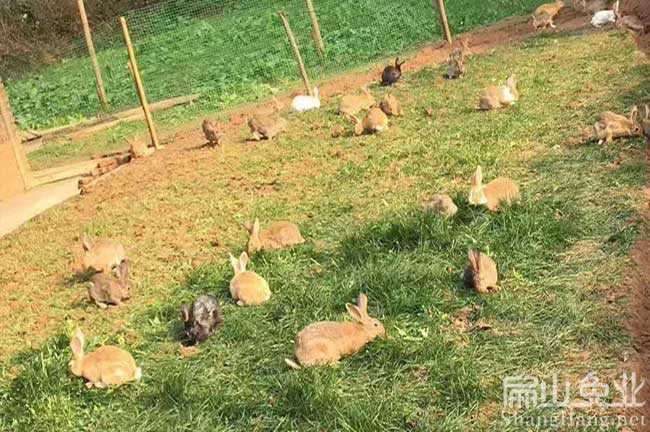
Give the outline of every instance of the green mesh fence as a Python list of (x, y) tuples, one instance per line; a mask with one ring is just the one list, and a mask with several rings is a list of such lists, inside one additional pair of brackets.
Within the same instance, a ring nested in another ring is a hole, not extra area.
[[(314, 80), (409, 50), (440, 39), (442, 34), (437, 13), (431, 0), (313, 0), (320, 25), (327, 56), (320, 57), (311, 36), (311, 21), (305, 0), (169, 0), (146, 8), (132, 11), (126, 15), (145, 87), (150, 102), (198, 93), (205, 109), (217, 109), (233, 101), (252, 100), (262, 95), (269, 96), (272, 88), (282, 89), (295, 84), (300, 79), (288, 40), (277, 12), (284, 9), (294, 32), (310, 78)], [(71, 45), (63, 60), (7, 82), (11, 102), (20, 126), (25, 129), (40, 129), (70, 124), (101, 114), (94, 77), (82, 38)], [(92, 29), (111, 111), (115, 112), (139, 106), (129, 70), (119, 22), (115, 21)], [(452, 32), (458, 33), (516, 14), (528, 13), (543, 1), (535, 0), (447, 0), (447, 10)]]

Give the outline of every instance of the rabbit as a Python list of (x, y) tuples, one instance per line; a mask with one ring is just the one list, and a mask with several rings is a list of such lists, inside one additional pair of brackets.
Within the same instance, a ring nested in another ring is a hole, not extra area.
[(449, 59), (444, 77), (447, 79), (455, 79), (459, 77), (465, 73), (465, 67), (464, 62), (466, 53), (469, 49), (468, 43), (468, 39), (464, 38), (461, 42), (461, 48), (451, 51)]
[(614, 24), (616, 21), (616, 13), (612, 10), (602, 10), (595, 13), (592, 18), (591, 23), (592, 27), (600, 28), (605, 26), (609, 24)]
[(222, 138), (222, 134), (219, 129), (217, 123), (214, 121), (209, 119), (205, 119), (202, 124), (202, 129), (207, 140), (207, 145), (211, 147), (215, 147), (219, 145)]
[(269, 117), (278, 116), (280, 112), (284, 109), (284, 105), (273, 94), (272, 98), (271, 103), (267, 103), (261, 106), (256, 106), (248, 110), (244, 113), (249, 117), (255, 117), (259, 116), (264, 117)]
[(297, 112), (303, 112), (308, 110), (319, 109), (321, 105), (320, 97), (318, 88), (313, 88), (313, 96), (305, 95), (300, 95), (295, 97), (292, 102), (292, 108)]
[(214, 296), (208, 295), (202, 295), (190, 306), (183, 303), (181, 309), (186, 335), (192, 344), (198, 344), (204, 342), (208, 337), (212, 336), (219, 327), (223, 324), (224, 320), (222, 310), (218, 300)]
[(391, 94), (386, 94), (380, 103), (380, 107), (383, 112), (388, 116), (403, 116), (403, 111), (401, 105), (395, 96)]
[(373, 134), (382, 132), (388, 129), (388, 117), (379, 107), (373, 107), (368, 112), (365, 117), (361, 120), (354, 116), (350, 116), (349, 119), (355, 126), (355, 135), (359, 136), (363, 134)]
[(480, 97), (478, 109), (481, 110), (490, 110), (502, 108), (507, 106), (514, 105), (519, 98), (519, 93), (517, 87), (517, 80), (515, 75), (511, 75), (507, 81), (507, 85), (501, 87), (495, 86), (491, 86), (485, 89)]
[(123, 259), (117, 269), (117, 280), (111, 272), (101, 272), (93, 275), (88, 287), (88, 294), (90, 298), (98, 306), (105, 309), (108, 305), (121, 306), (123, 301), (131, 298), (133, 294), (132, 289), (128, 281), (128, 269), (129, 265), (128, 260)]
[(642, 125), (638, 122), (638, 108), (636, 105), (632, 107), (629, 118), (617, 114), (609, 111), (600, 114), (597, 121), (594, 125), (594, 135), (600, 145), (604, 142), (608, 144), (612, 142), (614, 138), (627, 137), (634, 137), (643, 135)]
[(247, 122), (252, 134), (252, 140), (259, 141), (263, 139), (272, 140), (287, 128), (287, 120), (277, 115), (275, 116), (258, 116), (250, 117)]
[(458, 209), (451, 197), (445, 194), (436, 194), (429, 200), (422, 204), (425, 211), (430, 211), (439, 215), (445, 218), (451, 218), (457, 213)]
[(116, 346), (104, 346), (87, 355), (84, 355), (84, 336), (81, 329), (77, 328), (74, 333), (70, 343), (72, 354), (72, 359), (69, 363), (69, 369), (74, 376), (82, 377), (87, 380), (86, 387), (104, 388), (110, 386), (118, 386), (130, 381), (140, 381), (142, 373), (141, 368), (137, 367), (135, 361), (130, 353)]
[(381, 81), (382, 85), (387, 86), (391, 86), (398, 82), (401, 77), (402, 73), (402, 67), (405, 62), (400, 62), (397, 57), (394, 65), (390, 65), (386, 67), (383, 71)]
[(533, 22), (533, 26), (535, 29), (544, 28), (554, 28), (556, 27), (553, 21), (554, 17), (558, 15), (561, 9), (565, 7), (565, 2), (562, 0), (556, 0), (555, 3), (545, 4), (542, 5), (537, 8), (532, 16)]
[(486, 185), (482, 185), (482, 168), (478, 166), (471, 180), (471, 186), (468, 200), (470, 204), (476, 206), (481, 205), (486, 206), (488, 210), (493, 212), (498, 211), (502, 203), (511, 204), (520, 198), (519, 186), (513, 181), (507, 178), (498, 178), (494, 180)]
[(269, 286), (266, 280), (254, 272), (250, 271), (246, 271), (246, 266), (249, 260), (247, 253), (243, 252), (238, 260), (231, 253), (229, 256), (235, 274), (230, 283), (230, 290), (233, 300), (240, 306), (254, 306), (263, 304), (271, 298), (271, 292)]
[(259, 219), (256, 218), (254, 222), (248, 222), (244, 224), (249, 233), (249, 238), (247, 246), (247, 254), (252, 255), (261, 250), (270, 250), (286, 248), (305, 243), (305, 240), (300, 231), (299, 227), (294, 223), (283, 221), (273, 223), (266, 229), (261, 232)]
[(353, 116), (363, 110), (367, 110), (376, 104), (375, 99), (367, 88), (363, 88), (363, 94), (359, 95), (345, 95), (340, 99), (339, 106), (339, 113), (348, 116)]
[[(357, 305), (346, 303), (346, 310), (357, 323), (343, 322), (318, 322), (310, 324), (298, 333), (295, 339), (295, 345), (294, 356), (303, 367), (320, 366), (337, 366), (341, 358), (361, 351), (365, 346), (377, 338), (385, 336), (385, 328), (379, 320), (369, 317), (367, 311), (367, 295), (360, 293)], [(292, 368), (298, 369), (301, 367), (289, 358), (284, 361)]]
[(646, 104), (645, 107), (645, 113), (644, 117), (642, 121), (642, 126), (643, 134), (648, 142), (650, 142), (650, 106)]
[(479, 293), (488, 293), (500, 291), (498, 284), (498, 276), (496, 264), (490, 257), (478, 251), (470, 250), (468, 253), (468, 264), (464, 272), (464, 282), (467, 287), (473, 289)]
[(126, 259), (126, 254), (123, 245), (111, 239), (105, 238), (99, 238), (92, 242), (89, 237), (85, 235), (82, 238), (82, 244), (84, 252), (82, 263), (84, 270), (92, 270), (96, 272), (102, 272), (109, 273), (114, 267), (118, 267), (122, 261)]

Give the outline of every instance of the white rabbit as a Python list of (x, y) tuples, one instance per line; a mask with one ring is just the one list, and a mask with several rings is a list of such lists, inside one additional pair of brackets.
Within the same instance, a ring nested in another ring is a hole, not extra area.
[(598, 28), (605, 26), (609, 24), (614, 24), (616, 20), (616, 15), (614, 10), (603, 10), (595, 13), (591, 21), (592, 26)]
[(313, 91), (314, 96), (302, 95), (297, 96), (293, 99), (292, 104), (292, 109), (298, 112), (302, 112), (315, 109), (319, 109), (321, 105), (318, 88), (314, 88)]

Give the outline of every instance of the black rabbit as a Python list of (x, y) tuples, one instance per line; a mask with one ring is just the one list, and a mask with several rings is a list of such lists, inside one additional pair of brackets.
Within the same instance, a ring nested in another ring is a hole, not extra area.
[(224, 321), (222, 311), (218, 300), (214, 297), (210, 295), (201, 295), (193, 304), (191, 308), (188, 304), (183, 304), (181, 310), (186, 334), (192, 344), (201, 343), (214, 334), (217, 328), (222, 325)]
[(397, 57), (394, 65), (387, 66), (384, 70), (382, 74), (382, 85), (387, 86), (391, 86), (395, 84), (400, 78), (402, 74), (401, 67), (405, 62), (400, 62)]

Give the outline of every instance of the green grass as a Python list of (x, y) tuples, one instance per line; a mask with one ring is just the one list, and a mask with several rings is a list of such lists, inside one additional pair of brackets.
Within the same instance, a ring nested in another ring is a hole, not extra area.
[[(310, 22), (303, 0), (274, 0), (263, 4), (242, 2), (222, 8), (223, 4), (202, 0), (187, 4), (168, 2), (128, 14), (141, 72), (150, 100), (155, 101), (196, 93), (202, 94), (201, 105), (213, 111), (235, 103), (270, 95), (270, 88), (285, 88), (298, 80), (295, 64), (277, 10), (286, 9), (312, 79), (343, 71), (362, 64), (413, 49), (441, 37), (437, 16), (430, 0), (387, 1), (355, 0), (316, 2), (325, 45), (329, 54), (326, 59), (320, 60), (310, 39)], [(26, 129), (41, 129), (78, 122), (98, 113), (98, 103), (92, 69), (86, 56), (68, 59), (17, 80), (7, 82), (11, 102), (19, 125)], [(113, 25), (96, 34), (101, 66), (112, 110), (117, 111), (137, 106), (137, 98), (127, 67), (119, 26)], [(542, 0), (489, 0), (477, 8), (473, 0), (456, 0), (447, 6), (453, 32), (461, 32), (490, 23), (505, 17), (528, 12)], [(82, 42), (74, 51), (83, 53)]]
[[(200, 153), (179, 164), (167, 177), (150, 177), (144, 189), (117, 182), (118, 191), (108, 202), (90, 195), (50, 213), (0, 243), (0, 275), (39, 264), (49, 273), (65, 272), (76, 232), (111, 235), (126, 241), (133, 258), (138, 296), (123, 309), (106, 313), (84, 303), (82, 284), (67, 285), (12, 318), (18, 323), (31, 322), (38, 305), (58, 318), (46, 343), (35, 349), (21, 349), (21, 325), (11, 326), (0, 342), (13, 348), (0, 384), (0, 430), (265, 431), (520, 431), (500, 423), (501, 377), (526, 373), (548, 377), (555, 371), (578, 378), (592, 371), (606, 375), (617, 369), (619, 354), (631, 345), (623, 325), (627, 298), (608, 304), (604, 298), (621, 284), (629, 250), (639, 233), (634, 221), (642, 184), (648, 179), (643, 140), (624, 141), (605, 148), (582, 140), (582, 132), (604, 108), (625, 112), (632, 102), (648, 101), (648, 63), (634, 64), (634, 47), (621, 33), (542, 37), (469, 60), (469, 74), (461, 80), (433, 85), (443, 70), (430, 68), (409, 76), (395, 92), (408, 109), (405, 118), (391, 119), (391, 129), (381, 136), (330, 140), (326, 131), (310, 131), (312, 121), (341, 122), (330, 110), (290, 116), (290, 130), (278, 142), (258, 145), (228, 144), (225, 153)], [(268, 278), (274, 298), (262, 307), (242, 309), (232, 303), (227, 288), (231, 274), (223, 251), (208, 250), (207, 262), (191, 270), (186, 260), (207, 254), (204, 245), (217, 234), (224, 246), (235, 253), (245, 246), (240, 222), (255, 217), (298, 220), (310, 243), (297, 248), (254, 256), (251, 268)], [(345, 320), (344, 306), (361, 292), (368, 293), (370, 314), (384, 321), (389, 335), (336, 367), (291, 371), (282, 360), (292, 354), (292, 338), (302, 327), (316, 320)], [(67, 331), (82, 320), (91, 348), (114, 342), (130, 350), (144, 370), (144, 382), (108, 391), (89, 391), (66, 371), (69, 358)], [(202, 346), (199, 356), (183, 359), (176, 353), (180, 335), (179, 304), (208, 291), (221, 297), (226, 319), (224, 329)], [(523, 190), (522, 202), (496, 215), (466, 204), (467, 178), (479, 163), (488, 179), (501, 175), (517, 179)], [(479, 248), (495, 258), (501, 275), (501, 293), (482, 297), (465, 289), (460, 279), (468, 248)], [(487, 84), (504, 81), (509, 72), (518, 73), (523, 97), (514, 108), (483, 114), (473, 110), (477, 93)], [(460, 208), (457, 217), (447, 222), (420, 212), (418, 201), (441, 190), (449, 191)], [(468, 304), (483, 307), (475, 318), (489, 321), (497, 331), (462, 333), (452, 327), (452, 315)], [(11, 298), (28, 298), (45, 283), (25, 271)], [(277, 177), (277, 190), (265, 196), (248, 187)], [(46, 232), (65, 232), (48, 239), (46, 248), (37, 241)], [(625, 163), (616, 170), (607, 165), (621, 156)], [(422, 113), (429, 106), (438, 110), (431, 120)], [(583, 350), (590, 353), (588, 361), (575, 359)], [(112, 330), (115, 320), (126, 321), (119, 331)], [(82, 209), (92, 207), (92, 218)], [(21, 248), (8, 249), (20, 240)]]

